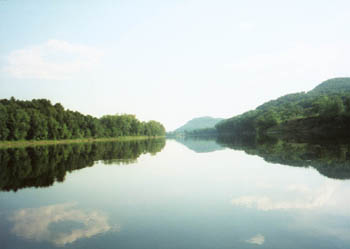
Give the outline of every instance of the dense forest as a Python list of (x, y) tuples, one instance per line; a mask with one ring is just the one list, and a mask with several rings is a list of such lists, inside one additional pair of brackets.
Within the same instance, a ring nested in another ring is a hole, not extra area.
[(212, 137), (217, 135), (218, 133), (217, 129), (214, 126), (213, 128), (195, 129), (196, 130), (186, 131), (184, 132), (184, 136), (187, 137)]
[(230, 133), (233, 134), (246, 134), (256, 135), (278, 133), (290, 134), (303, 133), (304, 135), (329, 136), (350, 135), (348, 128), (350, 125), (350, 78), (336, 78), (325, 81), (312, 90), (306, 93), (304, 92), (286, 95), (275, 100), (267, 102), (253, 110), (220, 122), (215, 127), (220, 134)]
[(49, 100), (43, 99), (34, 99), (30, 101), (26, 101), (16, 100), (13, 96), (10, 100), (4, 99), (0, 99), (0, 140), (7, 140), (11, 141), (18, 140), (75, 139), (73, 138), (98, 138), (128, 136), (165, 136), (165, 129), (163, 125), (157, 121), (141, 122), (133, 115), (126, 114), (118, 115), (107, 115), (98, 119), (89, 115), (84, 115), (76, 111), (65, 110), (63, 106), (59, 103), (53, 105)]
[(47, 146), (41, 146), (21, 148), (0, 149), (0, 191), (16, 191), (19, 189), (29, 187), (43, 187), (50, 186), (56, 182), (63, 182), (67, 173), (87, 167), (93, 166), (96, 161), (102, 161), (103, 164), (110, 165), (122, 165), (134, 163), (141, 154), (150, 153), (153, 155), (162, 150), (165, 145), (165, 138), (116, 142), (102, 142), (74, 144), (67, 144)]

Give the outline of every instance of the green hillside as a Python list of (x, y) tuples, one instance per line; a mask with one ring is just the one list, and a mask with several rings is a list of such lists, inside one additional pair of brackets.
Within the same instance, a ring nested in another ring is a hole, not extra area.
[(337, 93), (346, 92), (350, 92), (350, 78), (333, 78), (335, 79), (330, 79), (320, 84), (311, 91), (311, 93), (322, 94)]
[(307, 93), (303, 92), (299, 93), (289, 94), (274, 100), (265, 103), (255, 109), (222, 121), (215, 126), (219, 133), (242, 134), (269, 134), (278, 133), (285, 134), (292, 132), (294, 136), (298, 134), (319, 136), (320, 135), (326, 136), (330, 135), (334, 136), (339, 135), (350, 135), (346, 128), (350, 125), (350, 78), (336, 78), (325, 81)]
[(200, 129), (214, 128), (217, 123), (223, 120), (222, 118), (214, 118), (207, 116), (205, 117), (201, 117), (192, 119), (182, 126), (178, 128), (173, 132), (178, 133), (184, 133), (185, 131), (189, 132)]

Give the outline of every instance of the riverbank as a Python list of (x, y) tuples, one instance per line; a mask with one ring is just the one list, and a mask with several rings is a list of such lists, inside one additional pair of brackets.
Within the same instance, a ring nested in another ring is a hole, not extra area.
[(11, 141), (0, 141), (0, 149), (5, 148), (30, 147), (31, 146), (40, 146), (51, 145), (62, 144), (83, 143), (102, 142), (123, 141), (142, 140), (158, 138), (164, 138), (161, 136), (123, 136), (125, 137), (107, 138), (81, 138), (77, 139), (55, 140), (33, 140)]

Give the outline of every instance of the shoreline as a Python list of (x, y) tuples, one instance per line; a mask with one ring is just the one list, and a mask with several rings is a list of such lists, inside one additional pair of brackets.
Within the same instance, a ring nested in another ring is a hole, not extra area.
[(53, 140), (32, 140), (10, 141), (0, 141), (0, 149), (12, 148), (23, 147), (44, 146), (49, 145), (65, 144), (82, 143), (104, 142), (122, 141), (143, 140), (159, 138), (165, 138), (165, 136), (122, 136), (124, 137), (106, 138), (79, 138), (75, 139)]

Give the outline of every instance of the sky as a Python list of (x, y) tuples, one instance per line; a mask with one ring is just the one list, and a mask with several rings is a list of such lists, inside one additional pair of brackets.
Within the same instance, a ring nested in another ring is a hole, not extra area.
[(328, 0), (288, 1), (278, 0), (248, 0), (242, 1), (222, 0), (136, 1), (44, 0), (0, 0), (0, 99), (13, 96), (17, 99), (27, 100), (45, 98), (54, 103), (60, 102), (65, 108), (98, 117), (108, 114), (130, 113), (143, 121), (156, 120), (162, 123), (168, 131), (174, 130), (192, 118), (203, 116), (228, 118), (255, 108), (267, 101), (291, 93), (308, 91), (329, 78), (350, 76), (350, 1)]

